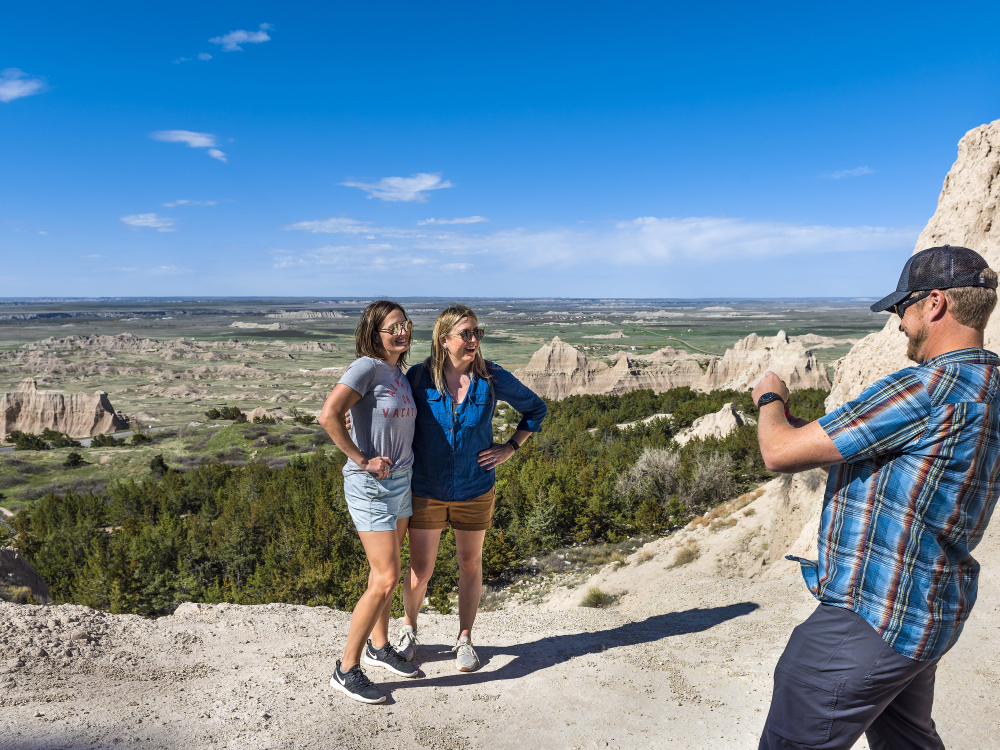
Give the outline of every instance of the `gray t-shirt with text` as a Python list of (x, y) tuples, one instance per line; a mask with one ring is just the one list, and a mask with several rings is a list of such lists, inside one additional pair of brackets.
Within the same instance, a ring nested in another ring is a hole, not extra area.
[[(412, 445), (416, 415), (416, 410), (408, 381), (400, 370), (382, 360), (369, 357), (361, 357), (350, 364), (339, 382), (358, 392), (362, 397), (350, 410), (352, 440), (368, 458), (386, 456), (392, 461), (391, 474), (411, 467), (413, 463)], [(349, 459), (343, 469), (344, 474), (364, 472), (356, 463)]]

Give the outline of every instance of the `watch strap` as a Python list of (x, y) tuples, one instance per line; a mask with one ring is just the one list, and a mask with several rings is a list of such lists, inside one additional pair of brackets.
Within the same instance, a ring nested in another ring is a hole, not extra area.
[(758, 411), (763, 406), (775, 401), (780, 401), (783, 405), (785, 402), (778, 393), (769, 392), (764, 394), (758, 399), (757, 404)]

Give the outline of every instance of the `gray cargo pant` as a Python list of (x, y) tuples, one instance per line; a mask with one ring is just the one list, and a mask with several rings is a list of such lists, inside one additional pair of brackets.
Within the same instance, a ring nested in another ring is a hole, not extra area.
[(943, 750), (944, 746), (937, 733), (931, 715), (937, 661), (918, 662), (896, 653), (862, 617), (849, 610), (821, 604), (805, 622), (795, 628), (775, 669), (772, 702), (759, 745), (759, 750), (810, 748), (814, 750), (849, 750), (864, 733), (872, 750)]

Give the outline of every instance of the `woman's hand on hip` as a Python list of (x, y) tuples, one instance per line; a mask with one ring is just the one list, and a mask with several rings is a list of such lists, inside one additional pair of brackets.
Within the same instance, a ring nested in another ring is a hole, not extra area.
[(490, 448), (480, 452), (477, 460), (479, 465), (485, 470), (493, 469), (513, 456), (516, 450), (507, 442), (502, 444), (493, 444)]
[(383, 456), (368, 459), (361, 468), (379, 478), (383, 479), (387, 478), (392, 465), (391, 460)]

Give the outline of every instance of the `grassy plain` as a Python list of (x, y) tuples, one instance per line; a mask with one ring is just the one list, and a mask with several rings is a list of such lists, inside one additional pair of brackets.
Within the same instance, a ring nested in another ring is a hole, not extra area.
[[(29, 506), (47, 491), (72, 486), (97, 489), (109, 480), (147, 477), (152, 457), (161, 453), (169, 465), (183, 467), (214, 460), (280, 462), (329, 442), (315, 428), (289, 423), (267, 426), (266, 435), (254, 427), (207, 420), (205, 410), (232, 404), (246, 411), (259, 406), (315, 414), (345, 366), (353, 360), (353, 328), (366, 300), (274, 299), (0, 300), (0, 393), (11, 390), (24, 378), (35, 378), (39, 388), (72, 392), (106, 391), (114, 407), (153, 430), (154, 444), (134, 447), (3, 452), (0, 462), (0, 505), (12, 510)], [(866, 300), (655, 300), (477, 299), (463, 301), (478, 312), (487, 332), (484, 355), (511, 370), (526, 364), (533, 352), (556, 336), (586, 349), (587, 356), (608, 359), (622, 349), (642, 355), (667, 345), (720, 355), (737, 340), (753, 332), (768, 337), (784, 329), (790, 336), (811, 333), (839, 340), (832, 346), (813, 349), (820, 361), (827, 365), (850, 349), (850, 342), (882, 327), (886, 316), (869, 313)], [(434, 320), (450, 299), (401, 299), (415, 325), (411, 364), (428, 356)], [(126, 332), (160, 343), (137, 351), (112, 352), (41, 342), (75, 336), (112, 336)], [(71, 451), (80, 452), (86, 464), (72, 469), (62, 466)], [(232, 327), (234, 323), (281, 327), (277, 330)], [(328, 317), (287, 317), (305, 311), (320, 312)]]

